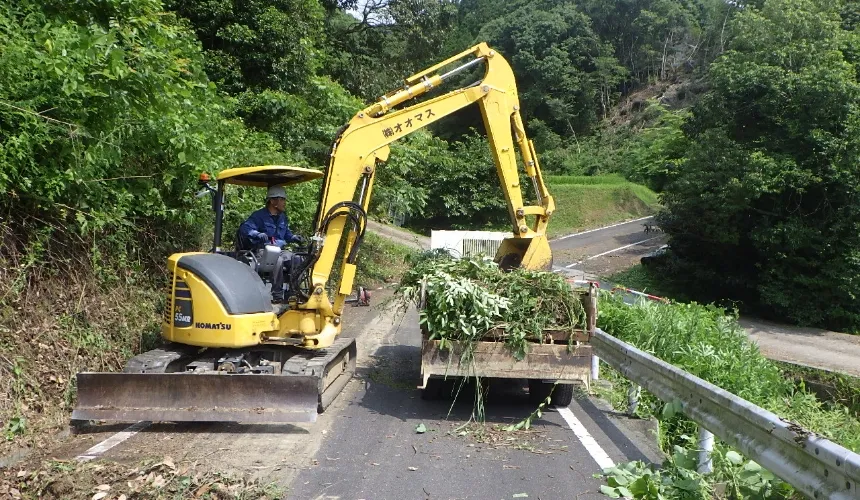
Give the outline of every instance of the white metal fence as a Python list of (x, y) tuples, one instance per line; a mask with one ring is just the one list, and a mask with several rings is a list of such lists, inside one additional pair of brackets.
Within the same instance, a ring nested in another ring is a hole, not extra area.
[(481, 231), (466, 231), (432, 230), (431, 235), (431, 249), (447, 249), (455, 258), (472, 257), (483, 255), (494, 257), (503, 240), (511, 235), (505, 232)]

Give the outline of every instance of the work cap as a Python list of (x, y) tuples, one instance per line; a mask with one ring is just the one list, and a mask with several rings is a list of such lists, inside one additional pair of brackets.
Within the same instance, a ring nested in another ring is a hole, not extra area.
[(267, 194), (267, 199), (276, 198), (286, 198), (285, 189), (281, 186), (269, 186)]

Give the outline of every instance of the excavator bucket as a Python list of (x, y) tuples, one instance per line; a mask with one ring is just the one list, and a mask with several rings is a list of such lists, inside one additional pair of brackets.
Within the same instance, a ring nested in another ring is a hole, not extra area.
[(507, 238), (503, 240), (497, 252), (495, 260), (501, 268), (507, 270), (515, 268), (523, 268), (533, 270), (551, 270), (552, 266), (552, 253), (548, 241), (544, 235), (539, 235), (532, 238)]
[(312, 422), (316, 420), (319, 403), (319, 378), (310, 376), (199, 374), (173, 373), (89, 373), (77, 374), (78, 404), (71, 415), (74, 420), (205, 422), (218, 421), (252, 423)]

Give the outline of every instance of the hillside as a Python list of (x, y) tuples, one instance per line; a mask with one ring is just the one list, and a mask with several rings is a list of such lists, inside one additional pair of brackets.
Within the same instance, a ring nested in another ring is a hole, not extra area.
[(556, 210), (549, 226), (548, 236), (552, 238), (629, 219), (650, 215), (656, 212), (658, 205), (657, 194), (645, 186), (628, 181), (617, 175), (603, 176), (548, 176), (546, 180), (548, 188), (555, 199)]

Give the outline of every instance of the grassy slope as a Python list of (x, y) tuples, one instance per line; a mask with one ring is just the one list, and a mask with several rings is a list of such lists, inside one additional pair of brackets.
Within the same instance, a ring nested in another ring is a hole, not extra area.
[(401, 275), (407, 268), (406, 257), (416, 251), (402, 244), (371, 233), (366, 233), (357, 261), (358, 266), (355, 284), (365, 286), (377, 286), (399, 280)]
[(646, 216), (655, 213), (658, 205), (657, 194), (644, 186), (629, 182), (618, 176), (609, 175), (592, 177), (580, 176), (547, 176), (546, 181), (549, 190), (555, 199), (556, 210), (549, 225), (548, 233), (550, 238), (629, 219)]
[(614, 285), (619, 285), (640, 291), (682, 302), (690, 301), (686, 294), (664, 276), (652, 269), (646, 267), (641, 264), (637, 264), (628, 269), (602, 278), (606, 281)]

